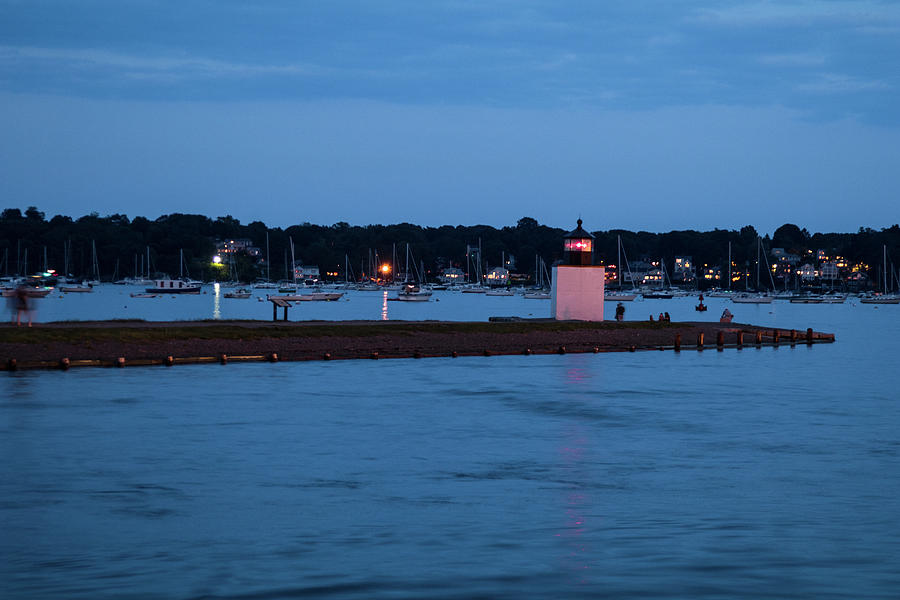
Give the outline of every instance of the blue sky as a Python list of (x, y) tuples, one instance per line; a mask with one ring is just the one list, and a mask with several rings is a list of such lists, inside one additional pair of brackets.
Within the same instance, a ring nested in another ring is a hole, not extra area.
[(900, 2), (571, 2), (545, 1), (238, 2), (82, 1), (0, 0), (0, 178), (3, 207), (36, 205), (49, 214), (122, 213), (152, 217), (171, 212), (193, 212), (286, 225), (299, 222), (330, 223), (511, 224), (524, 215), (565, 228), (580, 214), (592, 229), (627, 228), (649, 230), (735, 228), (750, 224), (767, 233), (788, 221), (816, 231), (855, 231), (862, 226), (881, 228), (898, 222), (895, 206), (900, 184)]

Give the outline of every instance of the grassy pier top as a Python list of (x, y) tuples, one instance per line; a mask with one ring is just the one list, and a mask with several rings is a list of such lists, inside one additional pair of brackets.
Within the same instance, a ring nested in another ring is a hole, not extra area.
[(33, 327), (0, 326), (0, 343), (14, 343), (37, 344), (51, 342), (81, 342), (87, 340), (114, 340), (122, 342), (135, 342), (180, 339), (240, 339), (244, 340), (334, 336), (345, 337), (360, 337), (390, 335), (411, 335), (421, 333), (491, 333), (496, 334), (513, 333), (621, 330), (625, 329), (652, 330), (671, 328), (677, 324), (643, 321), (609, 322), (556, 321), (551, 319), (535, 319), (489, 322), (421, 321), (302, 321), (298, 322), (241, 320), (216, 320), (159, 322), (138, 320), (82, 321), (67, 321), (38, 324)]

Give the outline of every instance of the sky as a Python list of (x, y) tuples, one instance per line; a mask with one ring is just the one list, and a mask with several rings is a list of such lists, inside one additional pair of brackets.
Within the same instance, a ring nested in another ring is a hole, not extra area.
[(119, 214), (153, 217), (178, 212), (232, 217), (284, 227), (296, 223), (513, 225), (523, 216), (569, 230), (580, 215), (589, 230), (735, 229), (751, 224), (764, 234), (790, 222), (814, 232), (849, 232), (897, 224), (900, 186), (900, 2), (836, 0), (743, 2), (612, 0), (601, 2), (545, 0), (233, 1), (225, 0), (0, 0), (0, 208), (36, 206), (49, 215)]

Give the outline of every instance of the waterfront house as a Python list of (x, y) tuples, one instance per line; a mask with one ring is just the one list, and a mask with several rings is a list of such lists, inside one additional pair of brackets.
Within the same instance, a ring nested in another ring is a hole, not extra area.
[(501, 267), (497, 267), (489, 271), (486, 277), (486, 282), (489, 287), (503, 287), (508, 285), (509, 279), (509, 271), (505, 268)]
[(465, 280), (465, 274), (461, 269), (454, 267), (447, 267), (442, 270), (438, 277), (438, 279), (441, 283), (449, 285), (462, 284)]

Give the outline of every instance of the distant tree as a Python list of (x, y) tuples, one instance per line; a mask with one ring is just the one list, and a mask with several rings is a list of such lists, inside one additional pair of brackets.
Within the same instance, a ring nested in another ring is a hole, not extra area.
[(29, 206), (25, 211), (25, 215), (26, 219), (36, 222), (43, 222), (45, 219), (45, 214), (33, 206)]
[(536, 219), (529, 217), (524, 217), (519, 219), (517, 223), (517, 229), (526, 229), (531, 230), (535, 229), (540, 225)]
[(785, 224), (774, 231), (772, 244), (777, 247), (784, 247), (788, 252), (797, 253), (808, 245), (810, 237), (808, 232), (794, 224)]

